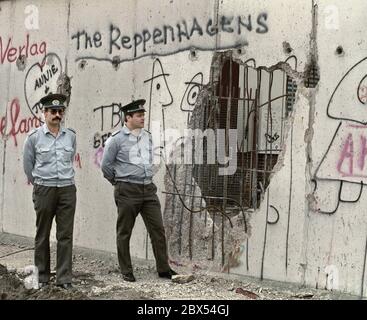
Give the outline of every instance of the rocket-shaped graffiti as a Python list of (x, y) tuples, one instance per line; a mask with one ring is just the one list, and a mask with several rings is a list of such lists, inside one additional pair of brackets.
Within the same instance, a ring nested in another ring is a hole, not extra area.
[[(315, 172), (315, 180), (335, 181), (339, 182), (339, 192), (336, 207), (332, 210), (327, 212), (319, 211), (331, 214), (337, 211), (340, 202), (354, 202), (358, 201), (362, 193), (363, 185), (367, 183), (367, 163), (366, 159), (367, 153), (367, 98), (366, 94), (367, 88), (367, 57), (358, 62), (347, 71), (336, 87), (330, 98), (327, 107), (327, 115), (333, 119), (340, 120), (339, 124), (329, 145), (320, 163)], [(343, 183), (351, 183), (360, 185), (360, 190), (353, 200), (346, 200), (342, 198)]]

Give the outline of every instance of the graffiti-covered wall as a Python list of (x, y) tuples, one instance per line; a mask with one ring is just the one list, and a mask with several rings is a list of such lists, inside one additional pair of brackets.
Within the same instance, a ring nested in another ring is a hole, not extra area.
[[(35, 225), (31, 185), (27, 184), (22, 165), (22, 147), (28, 132), (42, 125), (42, 107), (38, 99), (51, 92), (63, 92), (69, 97), (65, 125), (76, 130), (78, 150), (74, 160), (77, 190), (77, 207), (74, 237), (75, 245), (114, 252), (116, 213), (112, 186), (103, 178), (100, 168), (105, 142), (112, 133), (121, 128), (123, 117), (120, 107), (132, 100), (146, 98), (146, 127), (153, 135), (156, 147), (155, 178), (165, 224), (171, 263), (289, 282), (367, 296), (365, 275), (367, 227), (365, 185), (367, 144), (366, 139), (367, 67), (364, 13), (367, 7), (364, 0), (343, 1), (291, 0), (269, 1), (210, 0), (206, 1), (82, 0), (24, 1), (0, 1), (0, 117), (1, 147), (0, 231), (33, 237)], [(140, 216), (132, 235), (131, 250), (135, 257), (153, 259), (149, 238)]]

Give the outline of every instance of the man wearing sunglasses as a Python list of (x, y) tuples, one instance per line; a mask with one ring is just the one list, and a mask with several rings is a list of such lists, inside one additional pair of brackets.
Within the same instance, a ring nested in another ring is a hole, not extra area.
[(36, 214), (36, 228), (34, 261), (39, 273), (39, 287), (42, 288), (50, 282), (50, 246), (49, 239), (54, 216), (56, 221), (57, 254), (56, 265), (56, 285), (65, 289), (72, 289), (72, 252), (74, 217), (76, 205), (76, 189), (74, 181), (74, 175), (73, 162), (76, 150), (76, 134), (74, 130), (69, 128), (64, 128), (61, 124), (64, 115), (66, 96), (62, 94), (50, 94), (39, 100), (43, 107), (45, 122), (42, 126), (30, 132), (25, 141), (24, 146), (23, 160), (24, 170), (29, 182), (34, 185), (32, 197)]

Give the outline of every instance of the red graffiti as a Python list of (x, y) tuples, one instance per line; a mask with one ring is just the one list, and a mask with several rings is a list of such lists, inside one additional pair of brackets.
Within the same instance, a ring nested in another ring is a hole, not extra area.
[(337, 168), (338, 172), (342, 174), (342, 176), (367, 177), (367, 175), (363, 172), (365, 168), (365, 159), (367, 155), (367, 138), (363, 135), (359, 135), (359, 141), (357, 140), (355, 145), (352, 133), (349, 133), (344, 143), (339, 160), (338, 159)]
[(82, 167), (81, 161), (81, 157), (79, 153), (77, 153), (74, 158), (75, 163), (76, 167), (81, 169)]
[(14, 46), (12, 43), (12, 37), (8, 38), (8, 42), (5, 48), (5, 38), (3, 45), (3, 40), (0, 35), (0, 61), (3, 65), (6, 60), (10, 63), (15, 62), (19, 56), (23, 56), (27, 57), (31, 56), (40, 55), (46, 55), (46, 44), (44, 41), (39, 44), (35, 43), (30, 44), (30, 37), (28, 33), (25, 40), (22, 46)]
[[(14, 143), (16, 147), (18, 145), (17, 138), (18, 134), (28, 133), (31, 129), (40, 127), (42, 123), (41, 123), (40, 119), (34, 116), (26, 118), (19, 118), (20, 110), (20, 104), (18, 98), (14, 98), (10, 105), (10, 124), (6, 116), (1, 117), (0, 124), (0, 132), (2, 136), (9, 136), (13, 137)], [(7, 129), (10, 125), (10, 130), (6, 134)]]

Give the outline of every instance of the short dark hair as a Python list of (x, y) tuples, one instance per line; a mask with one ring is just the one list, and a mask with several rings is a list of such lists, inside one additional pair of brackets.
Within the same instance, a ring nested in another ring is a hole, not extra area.
[(132, 118), (133, 114), (134, 113), (126, 113), (124, 116), (124, 122), (127, 122), (127, 116), (131, 116)]

